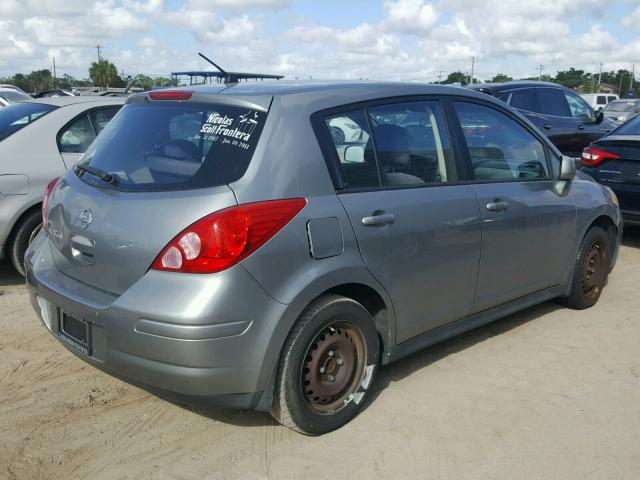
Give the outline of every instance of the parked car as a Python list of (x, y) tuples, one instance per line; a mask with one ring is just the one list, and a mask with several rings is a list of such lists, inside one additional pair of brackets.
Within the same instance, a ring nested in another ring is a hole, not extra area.
[(4, 88), (11, 89), (17, 91), (21, 93), (25, 93), (22, 89), (14, 85), (8, 84), (0, 84), (0, 88), (6, 89)]
[(609, 134), (595, 142), (585, 149), (582, 155), (583, 170), (602, 184), (611, 188), (619, 198), (621, 212), (626, 225), (640, 225), (640, 116), (637, 116)]
[(24, 274), (23, 261), (26, 247), (39, 231), (41, 224), (42, 193), (49, 182), (75, 163), (93, 140), (124, 103), (121, 99), (78, 97), (58, 97), (27, 101), (0, 109), (0, 257), (7, 256), (19, 272)]
[[(577, 169), (574, 159), (562, 155), (526, 118), (491, 97), (461, 88), (412, 84), (354, 83), (264, 83), (151, 91), (133, 95), (76, 166), (47, 187), (43, 210), (45, 228), (29, 247), (25, 263), (32, 304), (53, 336), (86, 362), (157, 393), (185, 401), (268, 411), (282, 423), (305, 434), (319, 434), (338, 428), (355, 416), (370, 392), (378, 364), (386, 364), (422, 348), (537, 303), (560, 297), (571, 308), (588, 308), (596, 303), (617, 256), (622, 224), (614, 193)], [(363, 161), (347, 161), (345, 146), (335, 142), (331, 127), (346, 122), (359, 126), (363, 134), (348, 147), (360, 151)]]
[(74, 96), (73, 93), (66, 90), (60, 89), (51, 89), (53, 90), (48, 90), (36, 92), (30, 95), (34, 98), (51, 98), (67, 96)]
[(573, 91), (555, 83), (532, 81), (512, 81), (498, 84), (474, 84), (467, 87), (496, 97), (518, 110), (543, 132), (564, 155), (575, 157), (580, 157), (582, 150), (591, 143), (615, 128), (615, 123), (603, 117), (601, 113), (596, 114), (590, 106)]
[(587, 103), (593, 110), (599, 110), (604, 109), (609, 102), (620, 99), (617, 94), (597, 93), (591, 93), (589, 94), (582, 94), (580, 95)]
[(14, 103), (30, 100), (32, 98), (28, 95), (12, 88), (0, 87), (0, 108), (10, 105)]
[(640, 99), (627, 99), (623, 100), (619, 100), (609, 103), (604, 110), (604, 116), (619, 125), (625, 123), (626, 121), (640, 113)]

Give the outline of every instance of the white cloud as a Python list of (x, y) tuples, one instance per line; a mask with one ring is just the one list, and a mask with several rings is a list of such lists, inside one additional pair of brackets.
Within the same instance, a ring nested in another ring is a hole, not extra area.
[(384, 10), (390, 27), (399, 31), (406, 33), (419, 33), (429, 31), (437, 22), (439, 15), (431, 4), (426, 3), (422, 0), (398, 0), (394, 1), (385, 1), (384, 6)]

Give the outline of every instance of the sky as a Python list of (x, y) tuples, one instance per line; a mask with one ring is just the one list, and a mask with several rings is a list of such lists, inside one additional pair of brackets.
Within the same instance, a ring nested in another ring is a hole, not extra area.
[(636, 78), (640, 79), (640, 0), (271, 0), (0, 0), (0, 77), (50, 67), (55, 56), (57, 75), (69, 74), (79, 78), (88, 78), (88, 67), (97, 57), (96, 45), (102, 45), (101, 54), (126, 75), (168, 76), (171, 71), (212, 69), (196, 55), (201, 51), (227, 70), (282, 74), (289, 78), (435, 81), (453, 71), (469, 72), (475, 57), (475, 78), (486, 80), (500, 72), (518, 78), (537, 75), (542, 64), (544, 73), (550, 74), (573, 67), (590, 71), (615, 70), (637, 64)]

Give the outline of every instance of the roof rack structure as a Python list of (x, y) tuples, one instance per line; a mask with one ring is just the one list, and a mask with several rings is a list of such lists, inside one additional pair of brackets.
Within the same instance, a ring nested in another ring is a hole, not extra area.
[(213, 78), (219, 83), (221, 82), (226, 84), (237, 83), (241, 80), (245, 80), (252, 79), (256, 80), (273, 79), (281, 79), (285, 76), (279, 75), (264, 74), (258, 73), (236, 72), (227, 72), (207, 57), (201, 53), (197, 54), (220, 71), (193, 71), (173, 72), (171, 73), (174, 84), (178, 85), (178, 77), (183, 76), (189, 76), (189, 85), (193, 85), (195, 77), (197, 85), (199, 76), (203, 78), (205, 85), (208, 78), (208, 83), (213, 83)]

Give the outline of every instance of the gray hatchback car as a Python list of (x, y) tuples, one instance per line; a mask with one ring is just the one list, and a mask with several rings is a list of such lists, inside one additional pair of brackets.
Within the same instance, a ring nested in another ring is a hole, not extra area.
[(578, 310), (596, 304), (617, 257), (622, 224), (615, 194), (580, 172), (524, 117), (501, 102), (466, 89), (415, 84), (278, 82), (156, 91), (132, 96), (73, 169), (64, 175), (45, 193), (44, 228), (26, 254), (26, 272), (33, 305), (52, 334), (74, 353), (96, 367), (163, 396), (183, 401), (269, 411), (282, 423), (305, 434), (320, 434), (340, 427), (356, 415), (371, 390), (377, 368), (417, 350), (535, 304), (555, 298)]

